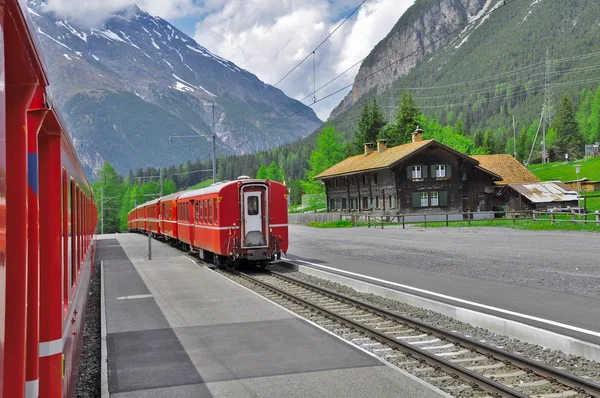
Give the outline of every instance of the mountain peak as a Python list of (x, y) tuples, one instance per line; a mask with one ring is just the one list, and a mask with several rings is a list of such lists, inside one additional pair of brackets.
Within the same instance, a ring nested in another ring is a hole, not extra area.
[(135, 5), (117, 12), (95, 28), (84, 28), (73, 18), (57, 16), (57, 12), (43, 12), (41, 1), (29, 0), (45, 54), (48, 59), (50, 81), (56, 94), (57, 106), (64, 110), (71, 134), (83, 144), (80, 155), (90, 170), (96, 170), (107, 159), (122, 173), (140, 167), (178, 164), (210, 155), (210, 146), (201, 139), (196, 142), (179, 142), (170, 147), (168, 135), (195, 135), (211, 137), (212, 112), (204, 103), (215, 103), (215, 130), (218, 137), (218, 154), (249, 153), (299, 139), (309, 134), (322, 123), (312, 110), (293, 116), (269, 131), (264, 129), (304, 105), (275, 89), (270, 89), (253, 74), (210, 51), (162, 18), (152, 16)]

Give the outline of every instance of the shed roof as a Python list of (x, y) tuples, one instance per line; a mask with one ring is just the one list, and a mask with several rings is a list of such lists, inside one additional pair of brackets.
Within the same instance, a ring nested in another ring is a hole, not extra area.
[[(314, 179), (320, 179), (370, 170), (374, 170), (392, 167), (401, 160), (430, 145), (436, 145), (442, 148), (465, 158), (470, 159), (469, 157), (451, 148), (432, 139), (414, 143), (410, 143), (388, 148), (381, 152), (375, 150), (367, 155), (363, 154), (349, 157), (317, 175)], [(473, 163), (478, 163), (474, 160)]]
[(577, 192), (573, 190), (565, 184), (560, 182), (539, 182), (541, 183), (527, 184), (508, 184), (508, 186), (534, 203), (564, 202), (577, 200)]
[(478, 161), (480, 166), (502, 177), (501, 181), (494, 181), (495, 185), (504, 185), (516, 183), (535, 183), (541, 181), (536, 176), (512, 156), (508, 154), (495, 154), (491, 155), (473, 155), (471, 157)]

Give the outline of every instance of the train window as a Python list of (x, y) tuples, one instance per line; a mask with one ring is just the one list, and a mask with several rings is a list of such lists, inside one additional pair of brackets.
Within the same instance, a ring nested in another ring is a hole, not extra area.
[(212, 212), (212, 200), (210, 199), (208, 199), (208, 223), (211, 224), (212, 224), (213, 215)]
[(208, 211), (207, 204), (207, 200), (203, 200), (204, 218), (204, 223), (207, 223), (208, 217)]
[(195, 212), (195, 222), (198, 222), (199, 214), (198, 201), (196, 201), (194, 202)]
[(247, 199), (247, 214), (251, 216), (254, 215), (258, 215), (259, 213), (259, 209), (258, 196), (248, 196)]
[[(66, 170), (63, 170), (62, 193), (62, 197), (63, 201), (62, 205), (62, 229), (63, 237), (62, 235), (63, 259), (63, 300), (65, 308), (68, 305), (69, 275), (68, 267), (70, 262), (69, 255), (69, 219), (68, 214), (70, 195), (67, 179)], [(67, 313), (65, 310), (65, 316)]]
[(71, 229), (70, 227), (70, 252), (71, 252), (69, 257), (71, 261), (70, 264), (70, 273), (71, 281), (70, 286), (74, 286), (75, 282), (76, 270), (76, 260), (77, 256), (76, 251), (76, 233), (77, 235), (76, 226), (76, 195), (74, 181), (71, 180), (70, 185), (70, 194), (71, 198), (70, 203)]
[(214, 223), (216, 224), (218, 223), (218, 219), (217, 202), (217, 198), (213, 199), (214, 213)]
[(201, 199), (199, 202), (199, 222), (202, 223), (203, 221), (204, 210), (203, 207), (203, 202)]

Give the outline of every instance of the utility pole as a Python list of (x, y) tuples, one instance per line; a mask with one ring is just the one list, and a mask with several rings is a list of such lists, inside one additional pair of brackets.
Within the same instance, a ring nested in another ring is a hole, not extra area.
[(210, 106), (212, 109), (212, 146), (213, 178), (213, 183), (216, 183), (217, 180), (216, 175), (216, 141), (215, 120), (215, 105), (213, 101)]
[(164, 196), (163, 195), (163, 177), (162, 168), (160, 168), (160, 197)]
[(103, 236), (104, 230), (104, 211), (103, 207), (104, 203), (103, 196), (103, 187), (100, 187), (101, 211), (101, 233)]
[(549, 48), (546, 49), (545, 72), (545, 78), (544, 101), (543, 110), (544, 116), (542, 146), (542, 162), (543, 164), (547, 163), (547, 154), (546, 131), (547, 126), (549, 128), (552, 123), (554, 116), (554, 112), (555, 106), (554, 102), (553, 89), (551, 74), (551, 61), (549, 55)]
[(514, 114), (512, 115), (513, 121), (513, 148), (514, 150), (513, 155), (515, 159), (517, 158), (516, 147), (516, 134), (515, 123), (515, 119)]

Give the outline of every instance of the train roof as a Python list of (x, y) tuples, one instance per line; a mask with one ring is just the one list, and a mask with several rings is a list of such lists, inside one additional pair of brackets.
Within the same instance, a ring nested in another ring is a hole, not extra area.
[(160, 197), (161, 201), (177, 199), (184, 191), (180, 191), (180, 192), (173, 193), (162, 197), (161, 198)]
[(224, 181), (215, 183), (208, 187), (194, 190), (186, 191), (182, 192), (178, 199), (184, 199), (200, 195), (204, 195), (214, 193), (219, 193), (223, 188), (238, 184), (239, 183), (245, 184), (254, 183), (259, 183), (266, 184), (268, 180), (256, 179), (251, 179), (241, 179), (230, 181)]

